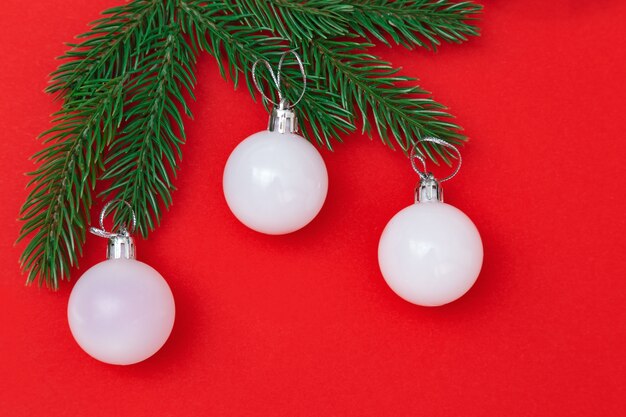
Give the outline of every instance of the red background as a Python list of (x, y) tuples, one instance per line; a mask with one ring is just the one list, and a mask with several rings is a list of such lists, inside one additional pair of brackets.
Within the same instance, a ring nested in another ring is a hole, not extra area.
[[(291, 236), (263, 236), (241, 226), (228, 211), (221, 189), (222, 169), (231, 150), (244, 137), (265, 127), (267, 115), (243, 90), (232, 92), (232, 83), (222, 80), (212, 59), (204, 55), (199, 64), (197, 95), (174, 205), (150, 240), (139, 242), (140, 258), (157, 268), (169, 281), (177, 302), (177, 321), (170, 340), (155, 357), (131, 367), (108, 366), (89, 358), (73, 341), (66, 322), (66, 304), (73, 281), (56, 293), (24, 285), (17, 261), (23, 245), (13, 246), (20, 224), (15, 220), (26, 193), (23, 172), (33, 169), (27, 158), (42, 146), (34, 137), (49, 126), (49, 114), (59, 106), (42, 92), (64, 46), (105, 8), (121, 3), (114, 0), (42, 0), (32, 1), (4, 0), (0, 19), (2, 168), (0, 218), (3, 229), (0, 250), (3, 277), (0, 282), (0, 416), (196, 416), (497, 416), (622, 416), (626, 414), (626, 249), (623, 117), (626, 107), (626, 1), (488, 1), (481, 24), (482, 36), (463, 45), (446, 45), (437, 53), (380, 47), (378, 53), (404, 68), (403, 74), (414, 76), (455, 114), (471, 140), (463, 150), (466, 163), (458, 177), (446, 184), (447, 201), (464, 210), (480, 228), (485, 246), (484, 269), (475, 287), (457, 303), (429, 310), (405, 303), (387, 288), (377, 268), (376, 249), (381, 230), (392, 215), (411, 202), (416, 177), (403, 155), (359, 134), (350, 135), (334, 152), (321, 151), (329, 169), (330, 189), (325, 208), (311, 225)], [(91, 236), (81, 265), (83, 270), (104, 258), (104, 241)]]

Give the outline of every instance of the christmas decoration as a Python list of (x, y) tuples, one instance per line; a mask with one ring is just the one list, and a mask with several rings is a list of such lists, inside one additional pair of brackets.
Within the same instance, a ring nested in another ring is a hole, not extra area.
[[(28, 239), (21, 258), (22, 269), (28, 272), (27, 281), (57, 288), (60, 280), (68, 278), (81, 253), (94, 197), (119, 198), (128, 201), (137, 215), (137, 230), (144, 238), (159, 224), (164, 210), (172, 204), (173, 177), (178, 169), (185, 137), (183, 114), (192, 115), (187, 104), (195, 86), (194, 63), (201, 50), (213, 56), (222, 74), (231, 78), (236, 88), (242, 79), (254, 97), (254, 87), (247, 70), (260, 59), (275, 64), (284, 50), (296, 49), (301, 56), (310, 79), (297, 112), (307, 122), (301, 132), (305, 138), (332, 149), (331, 139), (340, 139), (342, 133), (354, 131), (359, 124), (368, 135), (374, 128), (390, 148), (395, 141), (405, 152), (422, 136), (436, 136), (449, 143), (460, 144), (464, 139), (448, 113), (422, 88), (407, 85), (415, 79), (399, 75), (397, 68), (369, 53), (373, 39), (384, 44), (435, 49), (443, 42), (462, 42), (479, 32), (473, 23), (482, 7), (471, 2), (389, 0), (314, 0), (305, 2), (236, 0), (225, 2), (207, 2), (203, 0), (136, 0), (106, 11), (65, 55), (47, 91), (61, 97), (64, 103), (53, 119), (53, 127), (43, 134), (46, 147), (33, 157), (39, 168), (30, 173), (29, 194), (20, 212), (23, 225), (19, 240)], [(287, 68), (282, 73), (284, 98), (293, 103), (304, 87), (297, 70)], [(121, 209), (115, 221), (129, 224), (130, 211)], [(97, 197), (94, 192), (97, 183), (106, 185)], [(433, 154), (444, 155), (436, 143)]]
[[(254, 230), (268, 234), (286, 234), (302, 228), (316, 216), (322, 207), (326, 197), (328, 186), (328, 176), (323, 159), (312, 144), (296, 133), (298, 129), (298, 121), (293, 109), (302, 98), (306, 90), (306, 76), (302, 62), (297, 52), (291, 51), (282, 55), (275, 75), (268, 61), (256, 61), (252, 68), (253, 80), (257, 88), (264, 98), (275, 106), (270, 117), (268, 129), (251, 135), (239, 144), (230, 155), (224, 171), (223, 187), (226, 200), (233, 214), (243, 223)], [(281, 71), (284, 60), (288, 53), (293, 54), (302, 73), (303, 89), (299, 98), (292, 104), (284, 98), (281, 89)], [(274, 102), (265, 95), (256, 78), (256, 69), (258, 63), (263, 63), (267, 68), (277, 90), (279, 102)]]
[(106, 231), (104, 227), (104, 219), (114, 200), (103, 207), (100, 218), (100, 229), (91, 228), (91, 232), (101, 237), (108, 238), (107, 259), (86, 271), (73, 288), (68, 302), (68, 321), (73, 336), (82, 349), (96, 359), (109, 364), (124, 365), (133, 364), (147, 359), (159, 350), (169, 337), (174, 323), (175, 307), (173, 295), (167, 283), (161, 275), (150, 266), (135, 259), (135, 245), (129, 232), (136, 226), (134, 214), (131, 230), (122, 225), (116, 234)]
[[(456, 170), (446, 178), (438, 180), (431, 173), (427, 172), (425, 158), (416, 153), (416, 146), (411, 151), (411, 162), (420, 179), (415, 195), (415, 204), (405, 208), (395, 215), (386, 226), (380, 239), (378, 251), (379, 265), (384, 278), (393, 291), (402, 298), (414, 304), (425, 306), (438, 306), (454, 301), (466, 293), (476, 281), (482, 265), (483, 257), (482, 242), (478, 231), (470, 219), (461, 210), (443, 202), (443, 191), (440, 184), (456, 175), (461, 165), (461, 156), (457, 148), (437, 138), (424, 138), (418, 142), (435, 143), (452, 150), (458, 154), (458, 164)], [(424, 172), (420, 171), (415, 164), (415, 159), (419, 159), (424, 164)]]

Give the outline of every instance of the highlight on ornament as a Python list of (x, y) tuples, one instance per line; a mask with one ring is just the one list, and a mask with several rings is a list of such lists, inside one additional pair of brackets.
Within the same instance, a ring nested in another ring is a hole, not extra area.
[[(306, 76), (301, 58), (295, 51), (289, 51), (282, 54), (275, 74), (267, 60), (257, 60), (252, 67), (252, 78), (257, 89), (263, 98), (274, 105), (267, 129), (256, 133), (243, 140), (233, 151), (227, 161), (223, 176), (223, 191), (228, 206), (237, 219), (249, 228), (262, 233), (276, 235), (291, 233), (302, 228), (312, 221), (320, 211), (326, 198), (328, 187), (328, 175), (324, 161), (315, 146), (298, 134), (298, 123), (294, 108), (303, 97), (306, 89)], [(300, 69), (303, 87), (298, 99), (292, 103), (287, 100), (282, 90), (281, 71), (285, 59), (289, 54), (293, 55)], [(257, 79), (257, 68), (258, 64), (264, 64), (276, 89), (278, 102), (274, 101), (264, 93)]]
[[(400, 297), (411, 303), (423, 306), (438, 306), (449, 303), (463, 296), (474, 284), (481, 270), (483, 259), (483, 247), (481, 237), (474, 223), (459, 209), (443, 202), (443, 190), (440, 184), (452, 178), (459, 172), (462, 159), (460, 153), (456, 147), (440, 139), (428, 137), (420, 140), (412, 147), (410, 158), (413, 169), (419, 174), (419, 183), (415, 191), (415, 203), (398, 212), (387, 224), (381, 236), (378, 249), (378, 257), (380, 269), (385, 280), (391, 289)], [(418, 153), (417, 145), (424, 142), (435, 143), (451, 150), (458, 155), (458, 164), (454, 173), (438, 181), (431, 172), (427, 172), (425, 158)], [(416, 159), (421, 161), (424, 167), (423, 171), (416, 166)]]
[[(150, 357), (158, 351), (168, 339), (173, 327), (175, 316), (175, 305), (173, 295), (166, 281), (155, 269), (144, 263), (137, 260), (134, 241), (131, 235), (136, 225), (135, 213), (128, 202), (120, 200), (113, 200), (106, 204), (100, 214), (100, 228), (90, 228), (91, 233), (108, 239), (107, 259), (88, 269), (76, 283), (69, 298), (67, 314), (70, 330), (75, 340), (84, 351), (96, 359), (109, 364), (126, 365), (137, 363)], [(121, 225), (117, 232), (108, 232), (104, 226), (104, 219), (114, 203), (123, 203), (132, 211), (132, 224), (129, 229), (126, 225)]]

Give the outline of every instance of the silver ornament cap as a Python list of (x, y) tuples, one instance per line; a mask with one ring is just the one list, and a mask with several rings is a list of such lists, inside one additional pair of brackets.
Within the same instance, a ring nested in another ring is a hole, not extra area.
[(297, 117), (289, 101), (285, 99), (281, 99), (278, 106), (274, 107), (270, 116), (268, 126), (268, 130), (271, 132), (277, 132), (282, 134), (289, 133), (296, 133), (298, 130), (298, 122)]
[(125, 228), (121, 228), (116, 235), (109, 237), (106, 255), (107, 259), (136, 259), (136, 250), (134, 240), (127, 230)]
[(420, 178), (419, 184), (416, 188), (415, 193), (415, 202), (419, 203), (436, 201), (439, 202), (443, 202), (443, 189), (439, 181), (430, 172), (425, 174), (425, 178)]

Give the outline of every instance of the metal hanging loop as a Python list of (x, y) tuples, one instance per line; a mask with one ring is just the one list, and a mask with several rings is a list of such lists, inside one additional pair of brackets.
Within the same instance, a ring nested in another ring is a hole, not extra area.
[[(282, 53), (276, 72), (274, 72), (269, 62), (264, 59), (260, 59), (254, 62), (251, 70), (253, 83), (263, 98), (277, 107), (283, 105), (290, 109), (296, 106), (302, 99), (305, 93), (307, 84), (307, 79), (302, 60), (299, 54), (294, 50), (290, 50)], [(301, 94), (294, 103), (287, 103), (284, 96), (281, 80), (282, 76), (282, 66), (286, 57), (290, 54), (292, 54), (296, 60), (302, 77), (303, 85)], [(264, 93), (263, 89), (257, 78), (257, 68), (259, 64), (265, 65), (276, 88), (279, 101), (278, 103), (274, 101)]]
[[(449, 180), (456, 176), (460, 169), (462, 164), (462, 157), (458, 148), (453, 145), (438, 138), (432, 137), (424, 137), (415, 142), (410, 153), (410, 159), (413, 169), (419, 176), (422, 181), (430, 179), (434, 179), (433, 175), (427, 171), (426, 160), (424, 156), (417, 152), (417, 146), (419, 143), (426, 142), (434, 143), (452, 150), (458, 156), (458, 163), (454, 171), (446, 177), (442, 179), (437, 179), (438, 182), (441, 183)], [(415, 161), (418, 160), (422, 163), (423, 171), (419, 169)]]
[[(438, 138), (432, 137), (425, 137), (417, 141), (413, 146), (410, 153), (410, 161), (415, 172), (419, 175), (420, 179), (419, 183), (415, 190), (415, 202), (429, 202), (436, 201), (443, 202), (443, 190), (440, 184), (452, 178), (460, 171), (462, 160), (460, 151), (453, 145)], [(417, 145), (423, 142), (427, 142), (434, 143), (452, 150), (458, 156), (458, 163), (456, 169), (448, 176), (440, 180), (436, 179), (432, 173), (427, 171), (425, 156), (417, 152)], [(415, 160), (419, 160), (423, 166), (423, 171), (418, 168)]]
[(130, 209), (132, 216), (132, 224), (130, 230), (126, 230), (129, 228), (125, 223), (121, 226), (120, 230), (126, 231), (126, 233), (133, 233), (136, 228), (136, 221), (137, 223), (136, 215), (130, 203), (124, 200), (119, 199), (115, 199), (106, 203), (100, 213), (99, 220), (99, 224), (100, 228), (92, 227), (90, 228), (90, 232), (98, 236), (110, 239), (121, 235), (117, 233), (107, 231), (104, 225), (104, 220), (108, 213), (112, 205), (116, 203), (123, 203)]
[[(116, 199), (108, 202), (101, 211), (99, 218), (99, 229), (95, 227), (90, 227), (90, 232), (100, 237), (107, 238), (108, 242), (106, 254), (107, 259), (136, 259), (136, 248), (131, 233), (136, 229), (136, 215), (130, 203), (124, 200)], [(104, 225), (104, 220), (110, 209), (113, 203), (123, 203), (131, 210), (132, 218), (132, 224), (129, 231), (126, 224), (122, 224), (117, 233), (107, 231)]]

